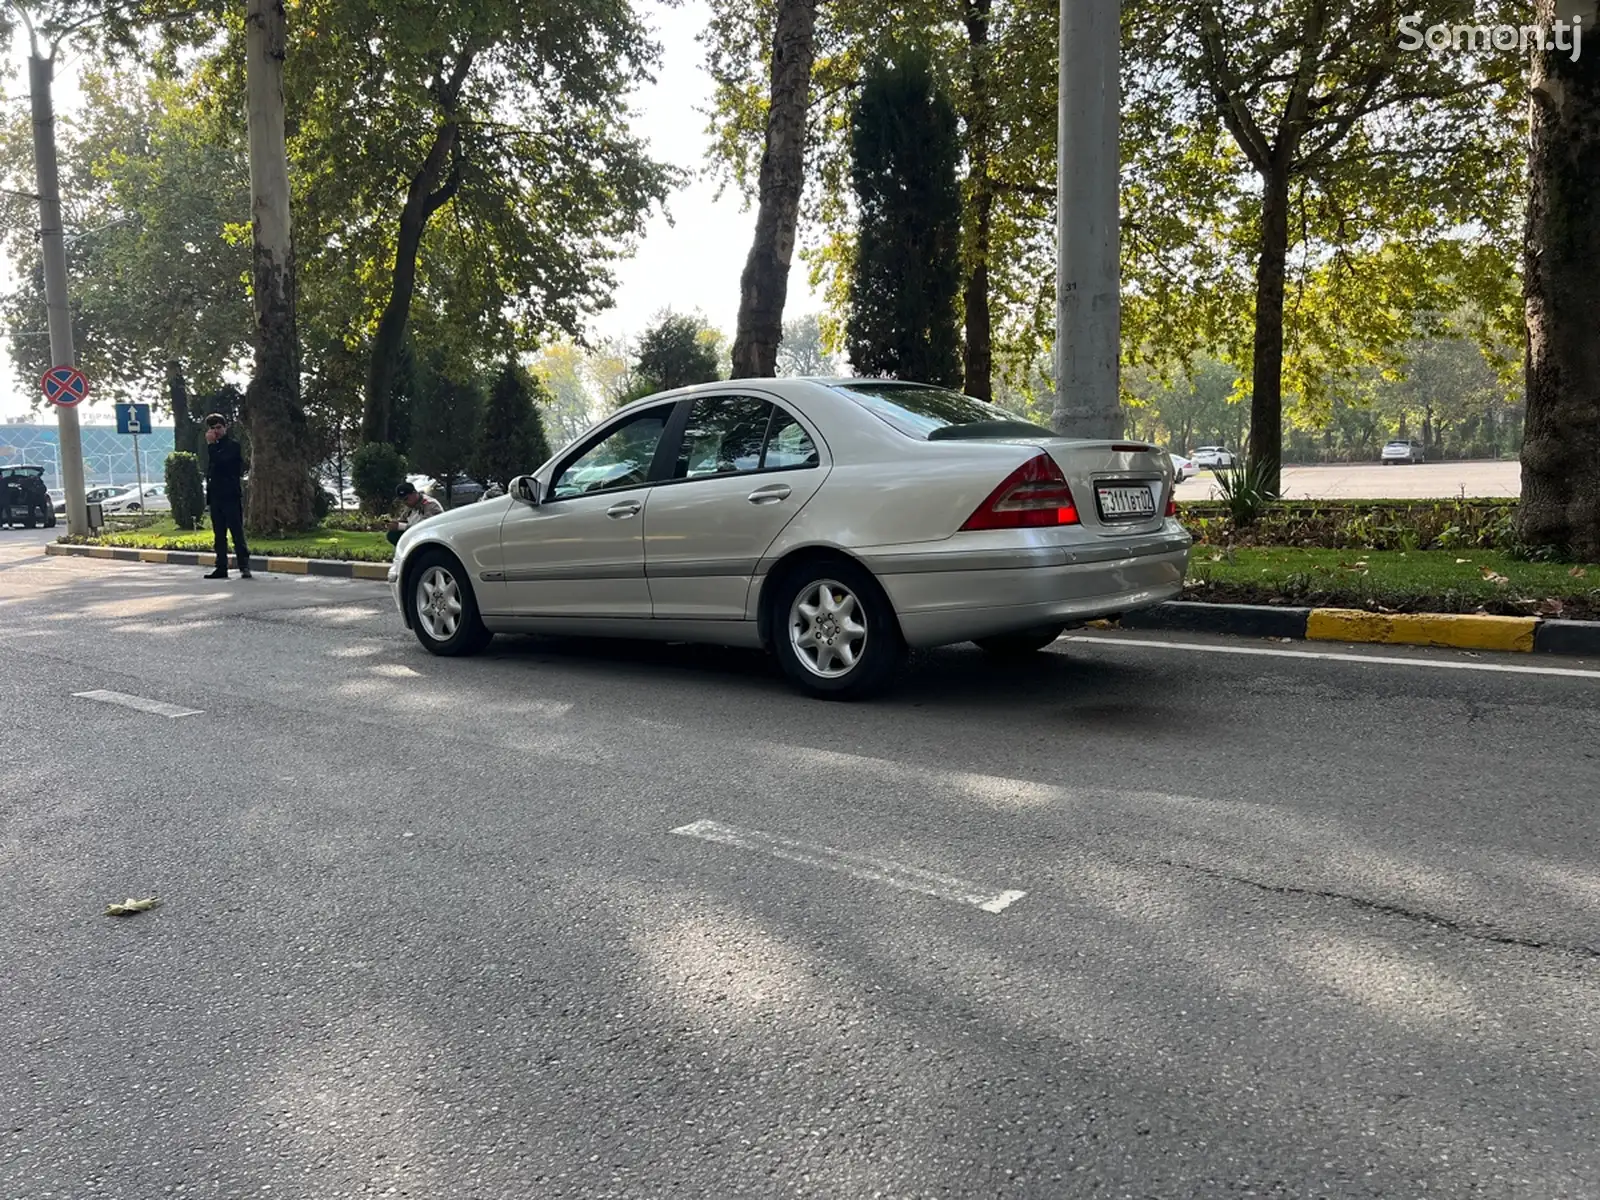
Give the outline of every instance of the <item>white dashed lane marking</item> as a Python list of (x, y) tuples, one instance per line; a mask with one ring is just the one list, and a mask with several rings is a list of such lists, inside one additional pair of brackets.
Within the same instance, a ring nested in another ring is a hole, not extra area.
[(72, 694), (76, 697), (108, 703), (169, 718), (176, 718), (199, 714), (203, 711), (190, 709), (142, 697), (106, 690), (96, 690)]
[(1026, 894), (1019, 890), (994, 891), (972, 882), (872, 857), (789, 839), (761, 831), (737, 828), (709, 820), (701, 820), (673, 829), (671, 833), (704, 840), (838, 872), (859, 880), (882, 884), (947, 900), (974, 905), (986, 912), (999, 913)]

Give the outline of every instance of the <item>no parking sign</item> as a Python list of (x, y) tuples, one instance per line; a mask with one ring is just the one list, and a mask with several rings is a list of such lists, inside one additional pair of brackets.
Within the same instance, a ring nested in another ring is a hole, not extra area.
[(42, 377), (41, 384), (47, 402), (63, 407), (75, 406), (85, 399), (89, 390), (88, 379), (79, 369), (69, 366), (56, 366), (47, 371)]

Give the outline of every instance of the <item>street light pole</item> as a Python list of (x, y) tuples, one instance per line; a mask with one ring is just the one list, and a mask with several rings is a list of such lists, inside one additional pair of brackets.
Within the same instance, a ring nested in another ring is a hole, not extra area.
[(1056, 394), (1052, 424), (1058, 433), (1091, 438), (1120, 438), (1124, 432), (1120, 395), (1120, 230), (1119, 226), (1120, 6), (1117, 0), (1061, 0), (1059, 33), (1058, 170), (1058, 263), (1056, 309)]
[[(52, 366), (76, 366), (68, 296), (68, 279), (60, 205), (52, 96), (54, 57), (42, 57), (32, 25), (28, 22), (32, 47), (29, 68), (38, 197), (40, 209), (40, 231)], [(69, 534), (81, 536), (88, 533), (80, 426), (75, 406), (56, 405)]]

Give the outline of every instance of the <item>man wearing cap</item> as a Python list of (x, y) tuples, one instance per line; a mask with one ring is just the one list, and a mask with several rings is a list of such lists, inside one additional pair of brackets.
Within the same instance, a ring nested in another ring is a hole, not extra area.
[(228, 420), (217, 412), (205, 417), (205, 436), (208, 443), (206, 498), (213, 530), (216, 557), (215, 570), (204, 577), (208, 579), (224, 579), (228, 577), (228, 539), (231, 533), (234, 553), (238, 560), (240, 578), (252, 579), (244, 530), (242, 486), (242, 454), (239, 444), (228, 436)]
[(387, 538), (391, 544), (397, 543), (405, 529), (427, 518), (442, 512), (444, 508), (437, 500), (419, 492), (413, 483), (406, 481), (399, 485), (396, 494), (407, 508), (400, 519), (390, 522)]

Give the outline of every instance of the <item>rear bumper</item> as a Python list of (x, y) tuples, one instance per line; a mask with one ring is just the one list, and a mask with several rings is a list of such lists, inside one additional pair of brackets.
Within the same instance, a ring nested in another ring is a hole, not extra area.
[(1070, 625), (1148, 608), (1178, 597), (1183, 587), (1192, 539), (1179, 531), (1123, 543), (1083, 547), (1032, 547), (970, 555), (905, 555), (866, 560), (892, 601), (908, 644), (916, 647), (938, 646), (1053, 624)]

